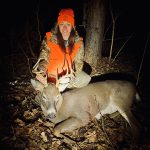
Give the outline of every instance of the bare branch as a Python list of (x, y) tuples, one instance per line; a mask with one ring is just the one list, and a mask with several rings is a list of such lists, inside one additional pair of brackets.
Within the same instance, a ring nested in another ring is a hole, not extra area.
[(132, 34), (125, 42), (120, 49), (112, 61), (112, 64), (114, 62), (116, 58), (124, 47), (129, 40), (132, 36)]
[(149, 39), (150, 34), (150, 30), (148, 34), (148, 35), (145, 46), (144, 50), (141, 61), (139, 69), (138, 74), (136, 85), (138, 85), (140, 73), (142, 68), (143, 63), (146, 50)]

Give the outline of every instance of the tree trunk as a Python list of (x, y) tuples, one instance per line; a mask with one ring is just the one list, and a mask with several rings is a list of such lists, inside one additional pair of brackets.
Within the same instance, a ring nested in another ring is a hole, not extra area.
[(105, 15), (105, 3), (104, 5), (105, 0), (89, 0), (87, 8), (87, 23), (86, 30), (85, 47), (85, 58), (86, 62), (92, 66), (96, 66), (98, 61), (98, 59), (102, 57), (102, 49), (103, 35), (104, 31)]

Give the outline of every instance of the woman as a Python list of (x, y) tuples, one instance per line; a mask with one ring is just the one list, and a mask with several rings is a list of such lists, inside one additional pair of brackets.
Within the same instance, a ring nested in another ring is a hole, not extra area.
[(38, 80), (44, 84), (48, 82), (52, 82), (56, 84), (59, 78), (59, 84), (60, 82), (65, 84), (67, 80), (67, 83), (65, 88), (60, 90), (61, 91), (62, 91), (66, 88), (72, 88), (76, 87), (77, 88), (85, 86), (90, 82), (91, 78), (90, 76), (83, 71), (82, 72), (84, 60), (84, 46), (82, 38), (79, 37), (78, 33), (75, 29), (74, 11), (72, 9), (68, 8), (69, 9), (62, 9), (59, 14), (55, 28), (51, 30), (52, 31), (46, 33), (46, 35), (43, 40), (41, 47), (41, 51), (37, 62), (33, 68), (33, 73), (35, 73)]

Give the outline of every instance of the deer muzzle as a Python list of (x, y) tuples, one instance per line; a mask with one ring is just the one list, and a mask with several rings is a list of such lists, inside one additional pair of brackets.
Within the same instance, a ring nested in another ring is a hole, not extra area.
[(57, 116), (56, 115), (55, 113), (52, 113), (48, 114), (47, 118), (49, 119), (53, 119)]

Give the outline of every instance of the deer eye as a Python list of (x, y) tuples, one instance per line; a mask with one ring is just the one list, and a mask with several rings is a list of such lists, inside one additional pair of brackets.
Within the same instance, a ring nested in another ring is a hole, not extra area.
[(60, 100), (56, 100), (55, 103), (56, 106), (57, 104), (59, 101)]
[(56, 97), (56, 101), (55, 103), (56, 105), (59, 101), (59, 95), (57, 95)]
[(46, 101), (46, 95), (44, 94), (42, 94), (42, 99)]
[(59, 99), (59, 95), (57, 95), (56, 98)]

